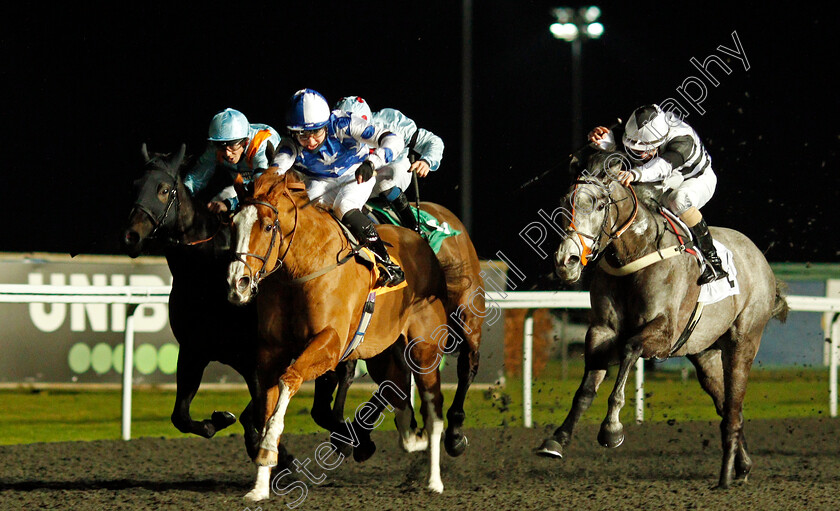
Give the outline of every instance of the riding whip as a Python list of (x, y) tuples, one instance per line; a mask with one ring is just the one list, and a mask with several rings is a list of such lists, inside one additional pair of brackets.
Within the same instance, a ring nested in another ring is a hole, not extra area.
[[(420, 215), (419, 184), (416, 171), (412, 171), (412, 180), (415, 191), (416, 215), (417, 216), (415, 228), (416, 232), (421, 233), (420, 224), (421, 220)], [(416, 161), (420, 159), (421, 155), (415, 148), (416, 143), (419, 135), (419, 126), (413, 134), (408, 145), (408, 160), (412, 166)]]

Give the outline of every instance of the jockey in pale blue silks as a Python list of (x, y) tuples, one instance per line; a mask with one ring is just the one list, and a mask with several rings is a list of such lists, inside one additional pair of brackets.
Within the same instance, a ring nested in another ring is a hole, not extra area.
[(439, 168), (444, 148), (444, 142), (433, 133), (418, 127), (416, 123), (398, 110), (387, 108), (372, 113), (368, 103), (363, 98), (356, 96), (344, 97), (335, 105), (335, 109), (355, 113), (370, 121), (375, 125), (399, 134), (403, 139), (405, 147), (393, 161), (377, 170), (376, 183), (373, 192), (389, 202), (399, 218), (402, 225), (411, 229), (416, 229), (416, 221), (404, 192), (411, 185), (411, 173), (416, 172), (417, 177), (426, 177), (430, 171), (435, 171)]
[(602, 126), (597, 127), (589, 133), (588, 139), (602, 149), (615, 150), (619, 138), (630, 160), (629, 168), (620, 171), (617, 177), (625, 186), (632, 182), (649, 183), (663, 195), (665, 205), (680, 217), (691, 230), (695, 237), (697, 245), (707, 262), (697, 284), (705, 284), (727, 276), (713, 243), (708, 227), (699, 209), (711, 199), (716, 188), (717, 178), (711, 166), (711, 159), (694, 129), (671, 112), (665, 112), (656, 104), (639, 107), (635, 110), (623, 128), (617, 128), (615, 133)]
[[(233, 182), (241, 175), (243, 185), (247, 188), (255, 178), (270, 167), (266, 151), (269, 143), (275, 148), (280, 145), (280, 136), (273, 128), (264, 124), (250, 124), (245, 116), (235, 109), (228, 108), (215, 115), (211, 121), (208, 132), (208, 147), (199, 159), (195, 167), (189, 171), (185, 177), (184, 184), (192, 196), (206, 188), (217, 170), (222, 169), (228, 172)], [(235, 187), (231, 184), (216, 194), (208, 205), (208, 209), (215, 213), (233, 211), (239, 206)]]
[(283, 139), (272, 163), (280, 175), (293, 168), (303, 174), (310, 200), (326, 207), (335, 213), (361, 243), (366, 244), (377, 257), (380, 271), (379, 285), (395, 286), (405, 280), (403, 271), (390, 257), (372, 222), (361, 210), (368, 199), (376, 182), (374, 178), (375, 171), (392, 162), (405, 146), (401, 137), (382, 127), (376, 126), (359, 116), (342, 111), (330, 111), (329, 105), (321, 94), (311, 89), (302, 89), (291, 97), (286, 113), (286, 126), (292, 136)]

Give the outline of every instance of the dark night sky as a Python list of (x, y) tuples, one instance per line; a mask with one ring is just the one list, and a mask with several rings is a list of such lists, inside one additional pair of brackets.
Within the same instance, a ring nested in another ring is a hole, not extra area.
[[(140, 171), (139, 146), (146, 141), (153, 151), (173, 151), (184, 141), (192, 155), (202, 150), (208, 122), (214, 113), (227, 106), (242, 110), (251, 121), (281, 127), (285, 102), (293, 92), (306, 86), (321, 91), (331, 103), (343, 95), (362, 95), (376, 108), (396, 107), (444, 139), (447, 147), (440, 172), (422, 182), (421, 197), (460, 211), (461, 100), (461, 2), (435, 2), (348, 2), (340, 6), (289, 7), (283, 2), (202, 9), (138, 3), (135, 7), (28, 8), (4, 14), (0, 43), (4, 61), (0, 76), (5, 91), (2, 126), (7, 155), (0, 211), (3, 221), (0, 251), (116, 253), (119, 228), (130, 208), (130, 184)], [(718, 45), (735, 48), (731, 33), (736, 31), (751, 66), (748, 72), (737, 59), (728, 59), (731, 75), (712, 68), (721, 85), (709, 86), (703, 115), (693, 111), (687, 119), (707, 142), (719, 180), (716, 196), (703, 210), (710, 223), (735, 228), (750, 236), (772, 261), (837, 261), (838, 163), (837, 91), (826, 70), (834, 62), (838, 24), (824, 13), (771, 10), (759, 4), (728, 8), (701, 8), (697, 2), (678, 8), (646, 3), (603, 8), (604, 38), (583, 44), (584, 128), (626, 117), (637, 105), (678, 97), (676, 89), (689, 75), (700, 76), (688, 60), (719, 54)], [(522, 267), (546, 268), (517, 235), (542, 209), (553, 209), (566, 188), (565, 160), (572, 148), (570, 44), (553, 39), (548, 32), (554, 2), (515, 0), (473, 3), (473, 97), (474, 239), (482, 258), (501, 250)], [(556, 169), (535, 185), (520, 190), (521, 184), (549, 169)]]

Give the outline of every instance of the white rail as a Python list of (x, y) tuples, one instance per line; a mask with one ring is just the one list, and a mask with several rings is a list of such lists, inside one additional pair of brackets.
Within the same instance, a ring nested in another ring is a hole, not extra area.
[[(488, 304), (493, 304), (503, 309), (528, 309), (589, 308), (589, 292), (553, 291), (539, 291), (529, 292), (488, 292), (486, 296)], [(532, 393), (533, 319), (530, 309), (525, 318), (523, 340), (523, 422), (526, 427), (532, 427)], [(833, 322), (831, 329), (831, 356), (829, 360), (829, 405), (831, 417), (838, 417), (838, 365), (840, 365), (840, 317)], [(840, 299), (833, 298), (791, 295), (786, 298), (791, 311), (824, 312), (840, 312)], [(636, 393), (635, 402), (636, 420), (641, 423), (644, 419), (644, 375), (643, 360), (639, 359), (636, 365)]]
[(131, 419), (134, 342), (134, 323), (137, 306), (141, 304), (158, 303), (168, 303), (170, 286), (139, 287), (125, 286), (67, 286), (8, 284), (0, 284), (0, 303), (80, 303), (129, 304), (125, 327), (122, 390), (122, 404), (121, 435), (124, 440), (131, 439)]
[[(122, 392), (122, 439), (129, 440), (131, 435), (131, 400), (133, 369), (134, 331), (134, 315), (138, 305), (150, 303), (168, 303), (170, 286), (67, 286), (8, 284), (0, 284), (0, 303), (115, 303), (131, 305), (126, 318)], [(532, 427), (532, 395), (533, 319), (531, 309), (589, 308), (589, 293), (568, 291), (540, 292), (487, 292), (487, 301), (489, 305), (505, 309), (527, 309), (523, 338), (523, 420), (526, 427)], [(832, 324), (831, 332), (830, 383), (830, 417), (837, 417), (838, 385), (838, 365), (840, 361), (840, 318)], [(792, 311), (831, 312), (840, 312), (840, 299), (804, 296), (788, 296), (787, 301)], [(636, 420), (643, 421), (643, 363), (641, 358), (636, 366)]]

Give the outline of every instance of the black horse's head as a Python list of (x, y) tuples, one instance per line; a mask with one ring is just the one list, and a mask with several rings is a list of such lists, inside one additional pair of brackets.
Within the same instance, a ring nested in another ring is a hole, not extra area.
[(172, 230), (176, 225), (180, 208), (180, 201), (178, 195), (180, 168), (184, 160), (186, 148), (183, 144), (177, 154), (155, 154), (150, 156), (144, 143), (142, 149), (145, 170), (143, 176), (134, 183), (136, 195), (134, 204), (121, 239), (121, 249), (131, 257), (137, 257), (141, 252), (144, 242), (160, 233)]

